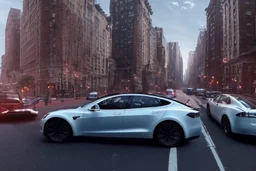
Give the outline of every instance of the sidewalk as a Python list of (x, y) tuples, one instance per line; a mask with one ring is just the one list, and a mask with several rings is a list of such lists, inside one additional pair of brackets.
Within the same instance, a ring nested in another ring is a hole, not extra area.
[(70, 99), (72, 98), (68, 99), (64, 99), (64, 100), (62, 103), (60, 99), (56, 100), (54, 100), (46, 106), (45, 105), (44, 101), (40, 101), (37, 105), (36, 103), (36, 108), (41, 108), (54, 107), (61, 106), (74, 105), (72, 104), (76, 105), (80, 105), (86, 102), (86, 98), (82, 98), (77, 100), (74, 100), (74, 98)]

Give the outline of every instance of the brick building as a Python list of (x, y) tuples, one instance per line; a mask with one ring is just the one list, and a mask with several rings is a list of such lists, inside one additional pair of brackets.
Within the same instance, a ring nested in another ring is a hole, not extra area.
[(109, 88), (115, 91), (142, 91), (143, 87), (143, 71), (149, 62), (150, 54), (150, 38), (151, 18), (150, 18), (153, 13), (150, 5), (147, 0), (110, 0), (110, 10), (111, 18), (113, 26), (112, 31), (112, 56), (115, 61), (116, 67), (115, 83), (114, 86), (116, 87)]
[(1, 70), (2, 77), (2, 81), (5, 83), (11, 83), (11, 84), (16, 82), (19, 75), (18, 76), (20, 65), (20, 43), (19, 45), (20, 39), (20, 26), (21, 10), (17, 9), (11, 8), (8, 15), (5, 31), (5, 55), (2, 56), (2, 72)]
[[(210, 82), (214, 77), (214, 82), (213, 80), (212, 84), (216, 90), (221, 88), (222, 78), (222, 72), (223, 68), (222, 63), (223, 56), (222, 55), (222, 38), (223, 40), (222, 27), (223, 22), (222, 19), (222, 11), (221, 0), (211, 0), (207, 8), (206, 7), (207, 25), (207, 33), (206, 40), (207, 48), (205, 56), (205, 82)], [(209, 83), (208, 86), (206, 87), (209, 87)]]
[[(254, 76), (254, 71), (256, 71), (255, 65), (256, 65), (255, 61), (256, 39), (256, 35), (255, 30), (256, 22), (255, 24), (256, 19), (255, 15), (256, 13), (255, 0), (238, 0), (236, 1), (222, 0), (223, 20), (223, 62), (225, 63), (224, 74), (224, 80), (225, 88), (232, 89), (232, 91), (241, 91), (251, 93), (255, 92), (253, 87), (256, 80)], [(248, 77), (248, 72), (251, 73)], [(251, 77), (253, 79), (247, 79)]]
[(88, 87), (88, 81), (90, 87), (90, 75), (91, 63), (90, 65), (91, 57), (92, 28), (91, 28), (93, 20), (92, 13), (94, 5), (94, 0), (65, 0), (42, 1), (34, 0), (23, 0), (23, 10), (21, 24), (21, 39), (20, 43), (21, 53), (21, 57), (20, 64), (24, 74), (31, 75), (35, 77), (35, 95), (42, 95), (49, 91), (47, 87), (48, 84), (54, 84), (53, 92), (59, 93), (62, 89), (71, 94), (84, 93), (85, 89), (81, 87)]

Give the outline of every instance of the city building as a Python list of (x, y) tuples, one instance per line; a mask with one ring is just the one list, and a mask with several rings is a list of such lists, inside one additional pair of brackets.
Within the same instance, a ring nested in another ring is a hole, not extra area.
[(153, 12), (148, 0), (110, 0), (110, 12), (112, 24), (112, 56), (115, 61), (116, 69), (115, 82), (114, 87), (109, 88), (114, 91), (144, 91), (148, 88), (142, 88), (147, 85), (147, 81), (143, 79), (143, 71), (146, 70), (149, 65), (150, 59), (150, 32), (152, 23), (151, 18)]
[(150, 32), (150, 64), (149, 69), (151, 72), (151, 76), (150, 74), (151, 79), (149, 81), (150, 86), (149, 90), (152, 91), (154, 91), (156, 88), (157, 83), (156, 81), (158, 80), (156, 80), (158, 72), (159, 64), (158, 60), (157, 59), (157, 35), (156, 31), (154, 27), (151, 27)]
[(1, 81), (0, 82), (3, 84), (7, 84), (8, 82), (7, 78), (7, 74), (6, 70), (7, 72), (7, 67), (5, 54), (1, 56)]
[(157, 38), (157, 58), (159, 65), (158, 69), (157, 82), (156, 86), (158, 90), (162, 90), (167, 88), (166, 71), (166, 55), (168, 55), (167, 52), (167, 42), (164, 36), (163, 28), (155, 27)]
[[(179, 58), (181, 58), (181, 56), (180, 47), (178, 42), (169, 42), (168, 45), (168, 81), (168, 87), (177, 89), (180, 85), (181, 82), (180, 77), (184, 78), (183, 77), (183, 60)], [(179, 69), (182, 68), (182, 71)], [(182, 60), (182, 64), (181, 62)]]
[(7, 83), (13, 84), (17, 82), (17, 78), (19, 77), (20, 70), (19, 72), (20, 65), (19, 60), (20, 62), (20, 43), (19, 45), (20, 39), (20, 27), (21, 11), (22, 10), (18, 9), (11, 8), (8, 15), (5, 31), (5, 55), (2, 56), (2, 72), (1, 70), (2, 76), (2, 82), (6, 84)]
[(182, 56), (179, 56), (178, 61), (177, 74), (178, 88), (181, 88), (182, 87), (184, 83), (183, 74), (183, 60)]
[(50, 91), (54, 94), (66, 91), (67, 94), (74, 94), (74, 96), (84, 93), (89, 82), (90, 85), (91, 53), (92, 29), (89, 29), (85, 26), (92, 27), (92, 15), (94, 4), (94, 0), (65, 0), (67, 1), (59, 0), (49, 1), (23, 0), (23, 10), (21, 22), (21, 29), (20, 52), (21, 54), (20, 65), (24, 75), (32, 75), (35, 79), (35, 95), (43, 95), (49, 91), (49, 84), (54, 85)]
[(109, 71), (108, 72), (109, 59), (111, 55), (111, 33), (111, 28), (107, 16), (102, 9), (99, 4), (96, 4), (95, 6), (93, 28), (93, 40), (92, 61), (92, 87), (94, 91), (105, 92), (107, 92)]
[[(221, 89), (223, 67), (222, 62), (223, 57), (222, 54), (222, 38), (223, 40), (222, 27), (223, 22), (222, 19), (222, 11), (221, 0), (211, 0), (207, 8), (206, 7), (207, 25), (207, 35), (206, 39), (207, 39), (206, 45), (207, 43), (207, 50), (205, 56), (205, 78), (206, 82), (211, 81), (213, 77), (214, 79), (212, 83), (215, 87), (213, 88), (217, 89)], [(208, 84), (207, 88), (210, 85)]]
[(193, 75), (190, 73), (193, 73), (193, 67), (192, 69), (194, 61), (194, 57), (195, 51), (190, 51), (189, 53), (187, 67), (186, 77), (186, 81), (188, 85), (188, 86), (192, 86), (192, 85), (193, 79), (192, 81)]
[(205, 87), (207, 83), (205, 78), (205, 64), (206, 46), (206, 33), (207, 33), (205, 29), (201, 29), (199, 34), (198, 36), (197, 43), (193, 58), (193, 62), (189, 72), (190, 72), (190, 85), (194, 87)]
[(224, 88), (229, 90), (236, 91), (240, 91), (250, 93), (255, 93), (256, 81), (256, 62), (255, 58), (256, 52), (256, 35), (255, 31), (256, 23), (255, 24), (256, 18), (255, 14), (256, 12), (256, 0), (242, 0), (238, 1), (222, 0), (223, 22), (223, 63), (225, 64), (224, 71)]

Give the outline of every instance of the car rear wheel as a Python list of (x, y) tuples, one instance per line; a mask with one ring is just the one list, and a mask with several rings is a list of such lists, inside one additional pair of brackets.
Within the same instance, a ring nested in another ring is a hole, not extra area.
[(174, 122), (164, 122), (157, 126), (157, 127), (155, 131), (155, 138), (158, 142), (161, 145), (165, 147), (173, 147), (179, 145), (183, 142), (184, 138), (184, 135), (183, 130), (180, 125)]
[(207, 108), (206, 111), (208, 116), (211, 117), (211, 113), (209, 104), (207, 104)]
[(45, 127), (45, 134), (48, 139), (52, 142), (59, 143), (67, 141), (72, 135), (72, 131), (70, 126), (65, 120), (61, 119), (51, 119), (53, 120), (49, 120)]
[(224, 116), (222, 120), (222, 125), (224, 132), (227, 136), (231, 136), (232, 134), (232, 132), (229, 119), (225, 116)]

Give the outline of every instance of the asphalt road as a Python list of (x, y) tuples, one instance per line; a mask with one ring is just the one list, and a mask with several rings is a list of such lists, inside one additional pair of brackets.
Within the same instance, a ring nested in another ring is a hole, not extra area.
[(206, 100), (201, 100), (201, 99), (194, 96), (191, 97), (201, 104), (201, 109), (202, 111), (201, 118), (209, 133), (216, 147), (216, 150), (221, 161), (226, 171), (255, 171), (256, 169), (255, 156), (256, 158), (256, 139), (255, 137), (243, 136), (237, 136), (233, 138), (227, 137), (221, 127), (213, 120), (209, 118), (206, 114), (205, 108)]
[[(136, 140), (126, 139), (122, 140), (116, 139), (84, 138), (77, 138), (70, 142), (62, 144), (56, 144), (50, 143), (40, 134), (39, 127), (39, 121), (42, 116), (50, 111), (64, 108), (60, 106), (58, 107), (39, 108), (40, 115), (36, 121), (9, 123), (0, 123), (0, 171), (54, 171), (58, 170), (67, 171), (73, 170), (80, 171), (162, 171), (186, 171), (190, 170), (201, 171), (215, 171), (220, 170), (212, 151), (212, 144), (205, 140), (208, 138), (202, 133), (201, 137), (195, 140), (189, 142), (180, 147), (170, 149), (159, 147), (154, 141), (146, 140)], [(207, 118), (204, 109), (201, 107), (201, 116), (215, 144), (218, 155), (226, 170), (235, 171), (252, 171), (256, 170), (256, 166), (253, 161), (254, 157), (256, 153), (255, 144), (250, 144), (227, 138), (219, 127), (213, 122)], [(183, 102), (190, 98), (189, 104), (196, 107), (197, 103), (190, 97), (184, 94), (179, 91), (177, 99)], [(74, 107), (74, 105), (65, 107)]]

